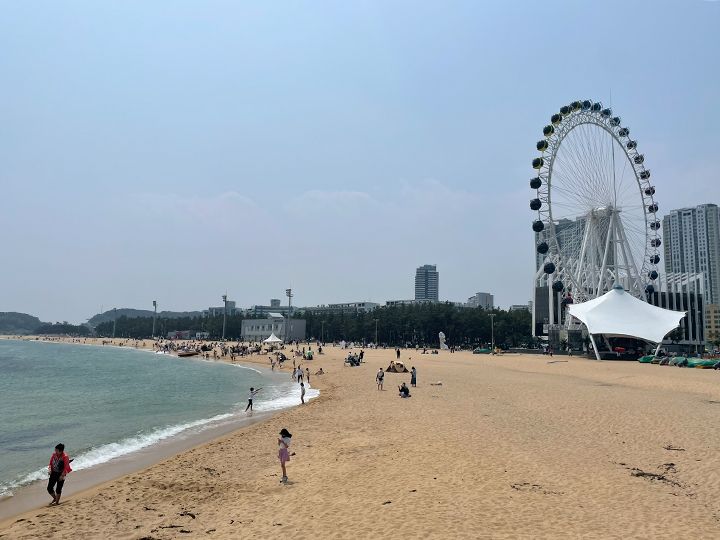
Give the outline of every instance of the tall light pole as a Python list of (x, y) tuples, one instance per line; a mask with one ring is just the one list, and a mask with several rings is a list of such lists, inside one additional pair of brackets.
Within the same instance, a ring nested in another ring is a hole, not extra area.
[(489, 314), (489, 315), (491, 319), (491, 350), (493, 353), (495, 349), (494, 334), (494, 319), (496, 315), (495, 313), (494, 313)]
[(113, 333), (112, 335), (113, 339), (115, 338), (116, 334), (116, 328), (117, 316), (116, 311), (117, 313), (117, 308), (113, 308), (114, 317), (113, 318)]
[(153, 300), (154, 315), (153, 316), (152, 337), (154, 340), (155, 336), (156, 325), (157, 309), (157, 301)]
[(375, 346), (377, 349), (378, 341), (378, 318), (374, 319), (375, 323)]
[(223, 313), (223, 323), (222, 334), (222, 338), (223, 342), (225, 340), (226, 328), (227, 302), (227, 294), (223, 294), (222, 297), (224, 310)]
[(325, 320), (321, 321), (321, 343), (324, 343), (324, 328)]
[(289, 342), (290, 332), (291, 307), (291, 300), (293, 296), (292, 288), (286, 289), (286, 294), (288, 298), (288, 311), (286, 323), (285, 334), (285, 339), (286, 343)]

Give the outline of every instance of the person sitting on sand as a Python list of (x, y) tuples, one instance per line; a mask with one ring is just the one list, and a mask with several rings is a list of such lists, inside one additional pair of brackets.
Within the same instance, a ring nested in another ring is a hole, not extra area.
[(287, 429), (283, 428), (280, 432), (280, 436), (278, 440), (279, 451), (278, 454), (281, 465), (282, 475), (281, 483), (287, 483), (288, 479), (286, 471), (286, 464), (290, 459), (289, 451), (288, 451), (292, 436)]
[(409, 389), (405, 383), (404, 382), (398, 387), (399, 389), (399, 396), (402, 398), (407, 398), (411, 397)]
[(316, 371), (315, 375), (321, 375), (325, 374), (325, 373), (322, 367), (317, 371)]
[(54, 498), (50, 505), (59, 505), (65, 479), (67, 474), (72, 471), (70, 464), (70, 460), (68, 456), (64, 451), (65, 445), (60, 443), (55, 446), (54, 451), (50, 459), (48, 468), (49, 472), (49, 479), (47, 487), (48, 493)]

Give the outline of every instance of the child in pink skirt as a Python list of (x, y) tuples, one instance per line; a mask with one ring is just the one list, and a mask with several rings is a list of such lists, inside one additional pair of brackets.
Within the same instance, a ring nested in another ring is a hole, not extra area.
[(290, 457), (288, 449), (291, 441), (292, 436), (287, 429), (283, 428), (280, 432), (280, 436), (278, 439), (279, 450), (278, 454), (281, 465), (283, 475), (280, 483), (287, 483), (286, 462), (290, 460)]

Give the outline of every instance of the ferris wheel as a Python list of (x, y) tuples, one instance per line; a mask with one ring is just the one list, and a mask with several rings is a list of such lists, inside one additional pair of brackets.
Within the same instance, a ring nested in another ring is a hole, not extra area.
[[(536, 265), (535, 286), (547, 286), (551, 299), (553, 294), (562, 294), (571, 301), (586, 301), (600, 296), (617, 284), (640, 299), (654, 292), (658, 273), (661, 222), (657, 219), (658, 205), (655, 199), (655, 188), (650, 182), (650, 170), (646, 168), (644, 155), (639, 153), (628, 128), (621, 125), (621, 119), (599, 102), (584, 100), (562, 106), (543, 130), (544, 137), (535, 145), (540, 154), (531, 161), (537, 175), (530, 180), (530, 186), (537, 194), (530, 202), (530, 208), (538, 213), (532, 227), (536, 237)], [(549, 309), (550, 323), (554, 324), (554, 309)]]

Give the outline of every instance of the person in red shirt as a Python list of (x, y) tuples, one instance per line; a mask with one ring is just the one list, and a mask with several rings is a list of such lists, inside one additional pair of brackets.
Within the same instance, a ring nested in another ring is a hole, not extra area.
[(64, 451), (64, 444), (60, 443), (56, 445), (54, 453), (51, 456), (48, 468), (50, 474), (47, 489), (48, 493), (54, 498), (50, 505), (59, 505), (62, 490), (66, 476), (72, 470), (70, 466), (70, 460), (68, 456)]

